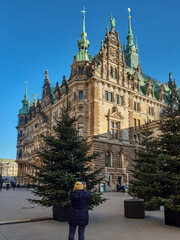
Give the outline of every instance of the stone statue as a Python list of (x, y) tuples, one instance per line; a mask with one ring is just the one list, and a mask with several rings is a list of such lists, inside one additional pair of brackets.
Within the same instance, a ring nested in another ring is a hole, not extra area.
[(115, 19), (114, 17), (113, 19), (111, 14), (111, 19), (110, 20), (111, 24), (111, 28), (114, 28), (116, 23)]
[(172, 79), (172, 73), (174, 72), (169, 72), (169, 79)]

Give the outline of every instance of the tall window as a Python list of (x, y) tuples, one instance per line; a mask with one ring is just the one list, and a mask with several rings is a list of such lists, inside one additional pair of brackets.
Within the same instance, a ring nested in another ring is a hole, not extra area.
[(121, 95), (119, 99), (119, 104), (122, 105), (123, 105), (123, 97)]
[(138, 119), (138, 129), (140, 129), (140, 119)]
[(108, 93), (109, 92), (105, 91), (105, 100), (108, 100)]
[(119, 104), (119, 95), (116, 95), (116, 104)]
[(119, 126), (118, 122), (111, 121), (111, 137), (117, 139), (118, 139), (118, 135), (119, 129), (118, 124)]
[(136, 119), (134, 119), (134, 129), (136, 132), (137, 128)]
[(107, 167), (111, 167), (111, 155), (110, 151), (107, 151), (105, 154), (105, 166)]
[(110, 76), (113, 77), (113, 70), (114, 69), (110, 68)]
[(109, 101), (112, 102), (112, 93), (109, 93)]
[(117, 167), (119, 168), (123, 168), (123, 155), (124, 154), (120, 153), (118, 155)]
[(117, 69), (115, 69), (114, 76), (115, 79), (117, 79)]
[(82, 67), (81, 75), (82, 74), (84, 74), (84, 67)]
[(79, 100), (83, 100), (83, 91), (79, 91)]
[(79, 67), (78, 70), (78, 74), (81, 75), (81, 67)]

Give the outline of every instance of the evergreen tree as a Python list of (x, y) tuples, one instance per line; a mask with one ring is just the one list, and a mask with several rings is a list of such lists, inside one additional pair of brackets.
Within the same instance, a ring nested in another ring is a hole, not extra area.
[(88, 203), (89, 210), (95, 206), (101, 204), (105, 200), (97, 190), (98, 184), (102, 181), (102, 177), (100, 177), (101, 169), (95, 169), (93, 161), (98, 155), (97, 153), (90, 153), (91, 147), (87, 142), (87, 138), (80, 137), (74, 127), (77, 120), (75, 117), (70, 117), (70, 110), (68, 107), (62, 109), (60, 120), (56, 119), (56, 123), (53, 135), (49, 136), (43, 136), (45, 143), (45, 147), (41, 149), (38, 153), (42, 163), (40, 167), (33, 165), (36, 170), (35, 176), (28, 175), (34, 184), (33, 193), (40, 197), (37, 199), (29, 199), (30, 202), (45, 206), (51, 206), (56, 205), (61, 207), (70, 205), (68, 193), (73, 188), (76, 181), (85, 181), (87, 184), (87, 188), (92, 192), (92, 199)]
[(154, 131), (150, 131), (149, 127), (147, 122), (141, 130), (141, 136), (142, 140), (140, 144), (139, 142), (138, 148), (135, 152), (135, 159), (133, 160), (132, 173), (133, 175), (131, 180), (130, 181), (128, 189), (129, 194), (135, 197), (144, 199), (145, 205), (147, 207), (149, 206), (153, 207), (158, 206), (157, 199), (157, 198), (155, 202), (154, 197), (160, 197), (159, 196), (161, 195), (161, 191), (160, 184), (158, 180), (158, 176), (157, 147), (157, 143), (154, 139), (152, 135)]
[(159, 144), (160, 154), (158, 155), (159, 167), (160, 182), (162, 190), (162, 194), (161, 196), (163, 204), (167, 207), (173, 210), (180, 212), (180, 104), (179, 97), (177, 89), (174, 87), (172, 87), (170, 96), (167, 103), (169, 103), (163, 112), (163, 119), (160, 123), (160, 128), (161, 134), (159, 140)]

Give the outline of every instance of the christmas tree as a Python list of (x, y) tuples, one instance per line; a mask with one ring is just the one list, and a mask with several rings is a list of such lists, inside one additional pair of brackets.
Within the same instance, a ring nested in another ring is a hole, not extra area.
[(179, 102), (180, 104), (178, 92), (176, 86), (172, 86), (170, 95), (168, 101), (168, 106), (164, 109), (163, 114), (163, 119), (160, 123), (160, 128), (161, 134), (159, 140), (159, 145), (160, 153), (157, 159), (159, 161), (160, 185), (161, 183), (162, 192), (161, 196), (163, 205), (175, 211), (180, 212), (180, 107)]
[(100, 177), (101, 169), (95, 169), (94, 160), (98, 155), (97, 153), (90, 153), (92, 147), (87, 143), (87, 139), (77, 135), (78, 133), (74, 126), (77, 120), (75, 117), (70, 117), (70, 109), (67, 107), (63, 107), (61, 116), (59, 120), (56, 119), (56, 123), (53, 134), (49, 136), (43, 136), (45, 147), (41, 149), (38, 153), (42, 163), (40, 167), (33, 165), (36, 170), (35, 176), (28, 175), (34, 184), (33, 193), (40, 198), (36, 199), (28, 199), (32, 203), (36, 203), (43, 206), (69, 206), (70, 204), (68, 193), (73, 188), (76, 181), (86, 181), (88, 190), (92, 192), (92, 199), (89, 200), (88, 205), (89, 209), (93, 209), (94, 206), (101, 204), (105, 200), (97, 190), (97, 187), (102, 180), (102, 177)]
[(154, 202), (154, 197), (159, 197), (161, 195), (161, 191), (160, 184), (158, 180), (158, 165), (157, 158), (156, 160), (158, 150), (157, 147), (157, 142), (154, 140), (153, 135), (153, 131), (150, 131), (148, 124), (147, 122), (141, 130), (141, 137), (142, 141), (138, 144), (138, 148), (135, 152), (135, 158), (133, 161), (132, 175), (133, 175), (131, 180), (130, 181), (128, 189), (129, 194), (135, 197), (139, 198), (144, 199), (145, 205), (145, 207), (154, 207), (158, 206), (157, 199)]

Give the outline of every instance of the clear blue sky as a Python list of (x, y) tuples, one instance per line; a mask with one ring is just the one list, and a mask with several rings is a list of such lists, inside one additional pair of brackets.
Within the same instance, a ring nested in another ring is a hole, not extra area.
[(140, 60), (143, 72), (165, 83), (168, 81), (168, 74), (171, 70), (179, 86), (180, 86), (180, 62), (179, 58), (180, 54), (180, 17), (179, 13), (180, 5), (180, 0), (70, 0), (0, 0), (0, 81), (1, 85), (0, 102), (0, 158), (16, 158), (17, 121), (17, 117), (19, 110), (22, 106), (21, 102), (24, 97), (25, 89), (25, 81), (28, 81), (28, 101), (33, 99), (33, 93), (38, 94), (38, 98), (41, 98), (44, 79), (44, 74), (46, 67), (49, 71), (49, 77), (54, 86), (57, 80), (61, 83), (63, 74), (68, 78), (70, 74), (70, 66), (73, 61), (73, 55), (78, 52), (77, 41), (80, 37), (82, 29), (82, 15), (81, 11), (84, 5), (86, 6), (86, 30), (90, 44), (89, 52), (92, 56), (99, 51), (101, 43), (101, 39), (104, 39), (107, 25), (110, 25), (110, 14), (112, 13), (116, 20), (116, 29), (119, 33), (121, 43), (126, 39), (128, 27), (128, 13), (127, 8), (131, 7), (132, 25), (133, 35), (138, 38)]

